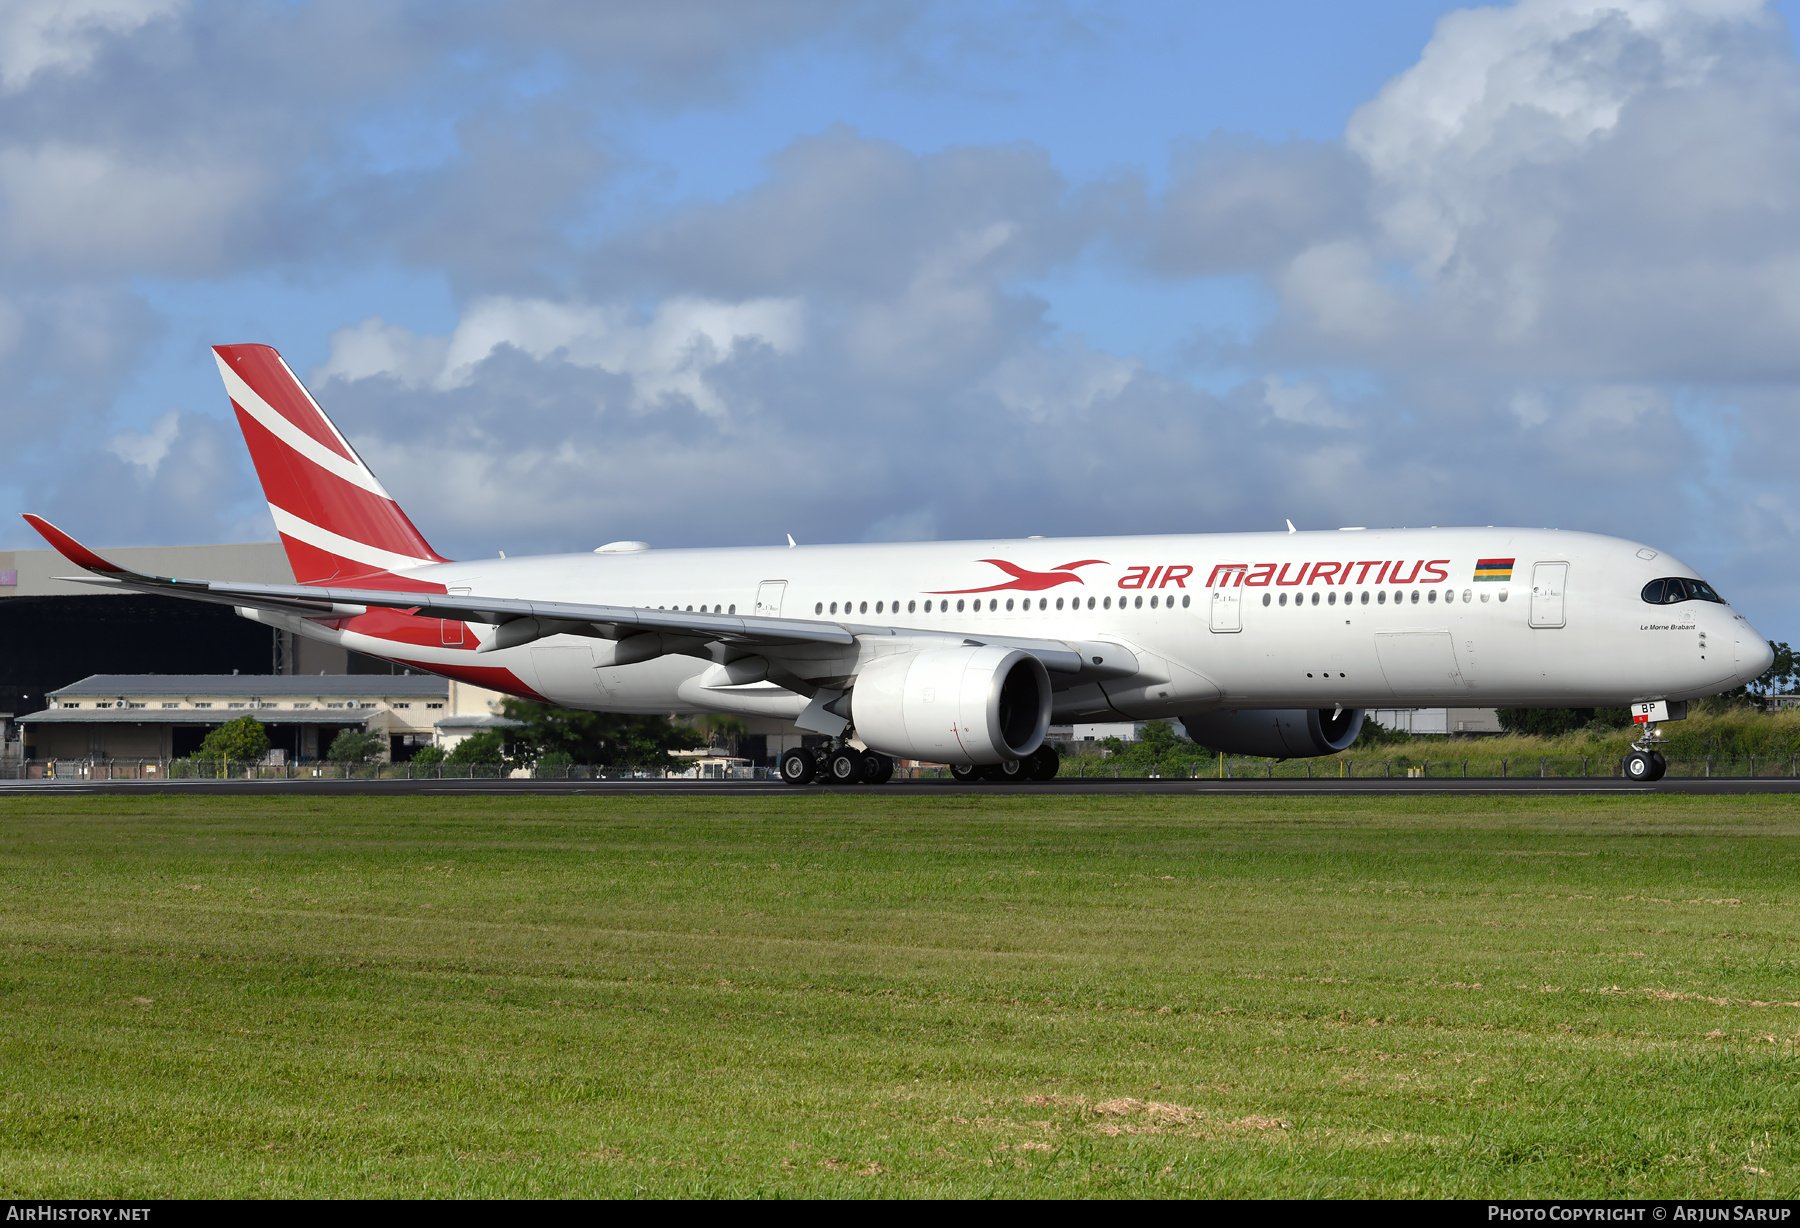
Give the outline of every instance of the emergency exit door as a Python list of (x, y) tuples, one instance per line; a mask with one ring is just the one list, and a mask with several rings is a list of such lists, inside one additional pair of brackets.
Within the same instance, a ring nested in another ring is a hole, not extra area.
[(1535, 628), (1562, 628), (1565, 624), (1565, 593), (1568, 564), (1564, 562), (1541, 562), (1534, 565), (1530, 610), (1530, 625)]
[(776, 581), (765, 581), (759, 584), (755, 605), (755, 615), (767, 617), (780, 617), (787, 581)]

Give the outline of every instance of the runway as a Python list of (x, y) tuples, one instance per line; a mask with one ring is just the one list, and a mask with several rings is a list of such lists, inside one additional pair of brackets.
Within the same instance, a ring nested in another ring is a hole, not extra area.
[(638, 796), (746, 797), (824, 795), (881, 797), (974, 795), (991, 796), (1206, 796), (1643, 795), (1660, 794), (1699, 795), (1800, 794), (1800, 780), (1781, 778), (1671, 778), (1647, 785), (1616, 778), (1523, 778), (1456, 779), (1062, 779), (1046, 783), (966, 784), (944, 779), (892, 782), (878, 786), (788, 786), (775, 781), (531, 780), (468, 779), (358, 780), (0, 781), (0, 797), (91, 795), (144, 796)]

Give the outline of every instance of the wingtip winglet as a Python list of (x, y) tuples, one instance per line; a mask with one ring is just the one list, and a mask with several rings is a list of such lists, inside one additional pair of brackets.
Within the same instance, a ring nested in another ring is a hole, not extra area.
[(105, 560), (41, 517), (28, 513), (22, 513), (23, 519), (68, 561), (87, 570), (103, 574), (114, 575), (125, 574), (125, 570)]

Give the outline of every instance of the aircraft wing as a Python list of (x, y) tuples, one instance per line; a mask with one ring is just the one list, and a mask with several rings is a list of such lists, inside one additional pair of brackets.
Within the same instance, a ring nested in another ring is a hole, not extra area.
[[(971, 640), (1015, 647), (1039, 657), (1048, 670), (1073, 674), (1083, 670), (1083, 649), (1066, 643), (1006, 636), (980, 636), (880, 625), (871, 625), (469, 595), (314, 585), (192, 580), (139, 573), (110, 562), (39, 517), (27, 514), (24, 518), (68, 560), (94, 574), (69, 580), (207, 602), (267, 610), (312, 618), (354, 617), (376, 608), (401, 610), (427, 617), (493, 625), (501, 629), (490, 643), (497, 648), (526, 643), (543, 635), (570, 632), (620, 640), (636, 634), (663, 633), (752, 647), (778, 648), (805, 645), (854, 646), (859, 636), (902, 636), (959, 643)], [(537, 620), (508, 635), (507, 626)]]

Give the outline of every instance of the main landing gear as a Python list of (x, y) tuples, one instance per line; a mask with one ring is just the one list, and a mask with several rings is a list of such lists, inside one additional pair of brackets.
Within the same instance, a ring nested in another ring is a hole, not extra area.
[(802, 785), (813, 782), (845, 785), (885, 783), (893, 776), (894, 760), (882, 754), (841, 743), (834, 746), (819, 748), (793, 748), (783, 754), (779, 769), (782, 780), (790, 785)]
[[(816, 783), (846, 785), (887, 783), (894, 773), (894, 762), (889, 756), (840, 743), (824, 747), (790, 749), (780, 758), (779, 773), (784, 782), (793, 785)], [(955, 779), (962, 782), (1007, 783), (1050, 780), (1056, 777), (1060, 764), (1060, 753), (1048, 746), (1042, 746), (1030, 756), (989, 765), (953, 766), (950, 771)]]
[(1632, 753), (1625, 759), (1624, 770), (1626, 778), (1639, 782), (1653, 782), (1660, 779), (1667, 773), (1668, 761), (1657, 747), (1662, 740), (1656, 724), (1646, 724), (1644, 735), (1632, 744)]
[(1046, 781), (1056, 778), (1060, 764), (1060, 754), (1050, 746), (1041, 746), (1033, 754), (1023, 759), (1005, 760), (998, 764), (951, 767), (952, 777), (961, 782), (1012, 783), (1030, 781)]

